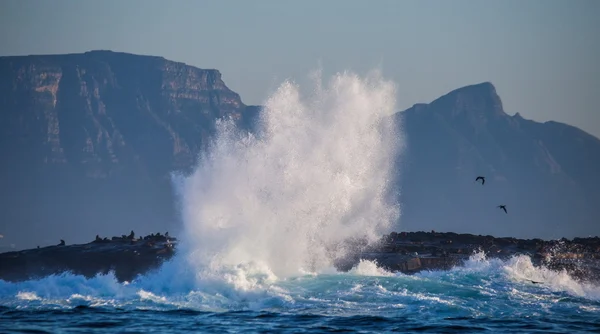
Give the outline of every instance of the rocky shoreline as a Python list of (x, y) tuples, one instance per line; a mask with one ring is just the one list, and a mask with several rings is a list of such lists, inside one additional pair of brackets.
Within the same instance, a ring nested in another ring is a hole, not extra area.
[(378, 244), (364, 247), (359, 251), (343, 259), (338, 260), (336, 265), (339, 270), (349, 270), (362, 259), (375, 261), (380, 267), (393, 272), (400, 272), (410, 274), (425, 270), (447, 270), (463, 264), (473, 253), (484, 252), (487, 259), (496, 258), (505, 260), (516, 255), (524, 255), (529, 256), (535, 266), (543, 266), (549, 269), (558, 271), (565, 270), (575, 279), (596, 282), (600, 283), (600, 237), (596, 237), (553, 240), (531, 239), (519, 239), (507, 237), (500, 238), (487, 235), (458, 234), (450, 232), (442, 233), (432, 232), (410, 232), (392, 233), (383, 237)]
[[(546, 267), (553, 270), (565, 270), (575, 279), (596, 282), (600, 282), (600, 237), (566, 239), (554, 240), (504, 238), (467, 234), (433, 232), (394, 232), (383, 237), (378, 244), (367, 246), (358, 242), (351, 247), (356, 250), (344, 258), (336, 260), (335, 264), (339, 271), (348, 271), (362, 259), (375, 261), (380, 266), (389, 271), (411, 274), (424, 270), (446, 270), (460, 265), (475, 252), (484, 252), (487, 258), (497, 258), (504, 259), (521, 254), (530, 256), (534, 265)], [(66, 272), (91, 277), (113, 271), (119, 281), (130, 281), (138, 275), (157, 268), (175, 254), (177, 239), (166, 235), (154, 234), (141, 238), (135, 238), (133, 232), (128, 236), (114, 237), (110, 239), (97, 236), (95, 240), (86, 244), (53, 246), (0, 254), (0, 279), (13, 282), (33, 279)]]
[(175, 254), (176, 238), (158, 233), (136, 239), (133, 232), (128, 236), (114, 237), (110, 239), (97, 236), (95, 240), (86, 244), (64, 245), (62, 241), (59, 245), (12, 252), (0, 253), (0, 280), (16, 282), (69, 272), (89, 278), (112, 271), (120, 282), (132, 280), (138, 275), (159, 267), (165, 261), (169, 259)]

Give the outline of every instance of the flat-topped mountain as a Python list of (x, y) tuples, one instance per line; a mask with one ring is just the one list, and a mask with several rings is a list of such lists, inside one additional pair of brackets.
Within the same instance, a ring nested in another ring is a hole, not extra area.
[(230, 115), (244, 125), (247, 115), (254, 113), (256, 108), (245, 106), (238, 95), (226, 86), (217, 70), (197, 68), (162, 58), (104, 51), (93, 51), (80, 54), (0, 57), (0, 152), (2, 159), (0, 166), (0, 234), (4, 234), (4, 242), (14, 244), (19, 248), (53, 244), (61, 237), (77, 243), (76, 236), (100, 233), (111, 234), (125, 226), (147, 233), (164, 230), (176, 217), (169, 173), (176, 170), (188, 170), (194, 165), (197, 155), (214, 129), (215, 118)]

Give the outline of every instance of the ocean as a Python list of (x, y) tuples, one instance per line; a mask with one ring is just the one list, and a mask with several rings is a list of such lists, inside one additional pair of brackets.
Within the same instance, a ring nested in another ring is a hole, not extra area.
[(202, 284), (179, 281), (169, 273), (169, 264), (161, 271), (127, 284), (119, 284), (110, 274), (89, 279), (68, 274), (15, 284), (0, 281), (0, 333), (74, 333), (156, 332), (163, 333), (199, 332), (229, 333), (238, 332), (324, 333), (329, 332), (427, 332), (436, 333), (459, 332), (519, 332), (570, 333), (600, 331), (600, 287), (577, 282), (566, 274), (533, 267), (528, 257), (518, 256), (506, 261), (484, 259), (484, 254), (475, 254), (461, 267), (446, 271), (421, 272), (415, 275), (394, 274), (383, 271), (370, 262), (364, 262), (350, 272), (311, 274), (279, 279), (257, 267), (241, 267), (218, 280), (206, 281)]
[(119, 283), (112, 274), (87, 278), (65, 274), (17, 283), (0, 281), (0, 331), (36, 333), (195, 332), (362, 332), (545, 332), (570, 333), (600, 330), (600, 287), (575, 281), (566, 274), (533, 267), (528, 257), (517, 256), (505, 261), (486, 259), (483, 254), (473, 254), (464, 266), (445, 271), (423, 272), (413, 275), (384, 272), (372, 262), (361, 262), (349, 272), (337, 272), (331, 263), (347, 252), (344, 241), (348, 239), (374, 241), (384, 234), (402, 227), (401, 195), (393, 186), (399, 172), (396, 163), (404, 147), (402, 126), (389, 117), (395, 112), (395, 85), (373, 72), (363, 78), (348, 72), (335, 75), (325, 84), (315, 71), (314, 86), (306, 97), (293, 82), (286, 81), (266, 100), (257, 131), (251, 134), (238, 131), (231, 120), (218, 121), (216, 138), (199, 158), (197, 167), (191, 175), (173, 175), (173, 183), (179, 196), (182, 227), (176, 256), (157, 271), (147, 273), (130, 282)]

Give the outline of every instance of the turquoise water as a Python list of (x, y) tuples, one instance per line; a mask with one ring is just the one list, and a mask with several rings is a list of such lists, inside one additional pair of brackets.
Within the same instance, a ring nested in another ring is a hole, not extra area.
[[(466, 332), (488, 331), (499, 332), (548, 332), (567, 333), (600, 330), (600, 287), (575, 281), (565, 273), (532, 267), (529, 257), (518, 256), (506, 261), (488, 260), (481, 254), (474, 254), (465, 266), (446, 271), (425, 272), (415, 275), (392, 274), (378, 269), (373, 263), (364, 262), (347, 274), (330, 271), (277, 279), (267, 268), (252, 265), (242, 266), (207, 277), (191, 271), (182, 271), (176, 261), (166, 264), (160, 272), (152, 273), (131, 282), (120, 284), (110, 274), (89, 279), (68, 274), (19, 283), (0, 282), (0, 332), (7, 332), (149, 332), (341, 332)], [(542, 283), (533, 284), (530, 279)]]

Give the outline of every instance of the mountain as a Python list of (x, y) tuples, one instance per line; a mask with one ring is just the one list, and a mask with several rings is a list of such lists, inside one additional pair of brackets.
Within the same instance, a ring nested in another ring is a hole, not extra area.
[[(488, 234), (501, 236), (555, 238), (594, 235), (600, 234), (600, 174), (600, 140), (577, 128), (557, 122), (540, 123), (523, 118), (520, 114), (508, 115), (503, 109), (501, 100), (492, 84), (487, 82), (456, 89), (428, 104), (418, 104), (395, 115), (403, 124), (407, 139), (407, 149), (398, 168), (401, 176), (399, 184), (403, 209), (401, 228), (409, 230), (435, 230)], [(474, 181), (479, 174), (487, 177), (484, 186)], [(496, 207), (506, 203), (508, 214)]]
[(159, 57), (143, 56), (107, 51), (94, 51), (80, 54), (0, 57), (0, 153), (3, 157), (0, 166), (0, 193), (1, 197), (0, 230), (5, 244), (15, 244), (16, 248), (55, 244), (61, 238), (69, 242), (82, 242), (99, 233), (118, 235), (133, 229), (142, 234), (161, 232), (175, 226), (176, 212), (169, 176), (170, 171), (188, 170), (194, 165), (197, 155), (213, 132), (215, 119), (224, 116), (232, 116), (240, 126), (247, 126), (258, 108), (242, 103), (240, 96), (226, 86), (217, 70), (200, 69)]
[[(217, 70), (201, 69), (158, 57), (103, 51), (93, 51), (80, 54), (0, 57), (0, 235), (0, 251), (12, 244), (18, 249), (56, 244), (63, 238), (68, 244), (88, 242), (91, 236), (121, 235), (133, 229), (139, 236), (169, 230), (175, 235), (178, 226), (177, 205), (170, 177), (172, 171), (190, 171), (214, 131), (215, 119), (232, 116), (242, 128), (251, 129), (261, 107), (244, 105), (239, 95), (226, 86)], [(429, 104), (419, 104), (396, 114), (406, 133), (407, 147), (398, 164), (399, 182), (403, 215), (396, 230), (437, 230), (521, 237), (568, 237), (600, 234), (600, 175), (600, 140), (578, 129), (558, 122), (539, 123), (506, 113), (492, 83), (483, 83), (455, 90)], [(487, 176), (485, 186), (474, 182), (477, 175)], [(499, 204), (507, 204), (508, 214), (497, 208)]]

